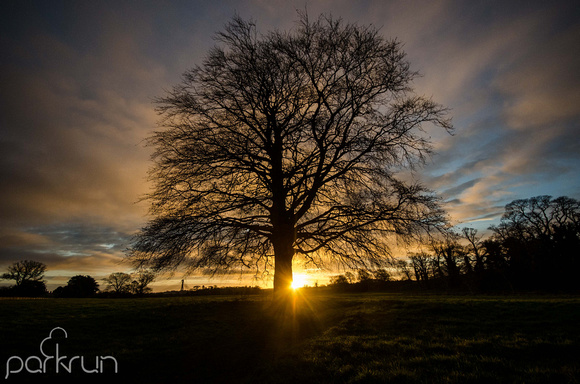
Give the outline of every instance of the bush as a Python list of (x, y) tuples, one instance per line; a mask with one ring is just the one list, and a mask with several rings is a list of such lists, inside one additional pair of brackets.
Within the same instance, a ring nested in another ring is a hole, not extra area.
[(47, 294), (46, 286), (43, 281), (37, 281), (25, 280), (21, 284), (10, 287), (7, 291), (7, 296), (18, 297), (38, 297), (43, 296)]
[(93, 297), (99, 290), (99, 285), (93, 277), (89, 276), (78, 275), (72, 277), (68, 282), (66, 286), (55, 289), (53, 293), (55, 297), (74, 297), (78, 298)]

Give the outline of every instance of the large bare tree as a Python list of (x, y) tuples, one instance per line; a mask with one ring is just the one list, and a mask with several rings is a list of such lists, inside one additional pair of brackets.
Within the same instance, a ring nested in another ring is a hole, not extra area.
[(443, 223), (443, 216), (436, 198), (419, 184), (400, 181), (396, 174), (422, 163), (430, 153), (430, 145), (422, 128), (425, 122), (451, 130), (445, 108), (412, 92), (411, 83), (415, 76), (398, 41), (384, 39), (375, 28), (355, 25), (324, 16), (313, 21), (302, 13), (296, 27), (289, 32), (277, 31), (259, 34), (254, 23), (235, 17), (217, 36), (217, 43), (203, 62), (185, 73), (182, 82), (157, 101), (162, 126), (148, 141), (155, 149), (151, 173), (154, 189), (150, 195), (152, 219), (137, 237), (128, 256), (139, 266), (159, 270), (184, 265), (188, 268), (221, 271), (240, 266), (261, 271), (274, 269), (274, 291), (291, 286), (293, 258), (300, 257), (317, 264), (330, 259), (356, 267), (381, 264), (389, 257), (388, 235), (413, 236)]

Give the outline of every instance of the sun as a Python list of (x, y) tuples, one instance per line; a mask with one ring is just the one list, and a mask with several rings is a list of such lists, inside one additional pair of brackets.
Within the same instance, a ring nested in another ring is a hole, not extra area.
[(304, 287), (308, 282), (307, 276), (299, 274), (295, 274), (294, 276), (293, 274), (293, 280), (291, 284), (291, 288), (294, 290)]

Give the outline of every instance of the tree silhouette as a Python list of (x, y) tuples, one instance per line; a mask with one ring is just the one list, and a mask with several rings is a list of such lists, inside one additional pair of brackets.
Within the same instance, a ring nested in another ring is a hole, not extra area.
[(323, 16), (312, 22), (306, 14), (301, 14), (297, 27), (290, 32), (274, 31), (263, 35), (258, 33), (255, 24), (236, 17), (217, 36), (218, 45), (210, 51), (203, 63), (186, 72), (180, 85), (158, 100), (162, 128), (149, 137), (149, 144), (155, 148), (150, 176), (155, 189), (148, 197), (153, 218), (135, 239), (128, 256), (138, 266), (160, 270), (186, 266), (188, 270), (205, 269), (215, 273), (239, 267), (258, 271), (274, 269), (274, 290), (279, 292), (291, 286), (293, 258), (299, 257), (317, 265), (331, 259), (352, 267), (382, 266), (389, 253), (389, 235), (395, 234), (407, 238), (416, 236), (444, 221), (437, 199), (419, 184), (404, 182), (396, 174), (421, 164), (430, 153), (430, 144), (422, 131), (425, 122), (451, 130), (445, 108), (412, 92), (411, 83), (415, 77), (398, 41), (383, 39), (375, 28), (355, 25)]
[(96, 280), (92, 277), (88, 275), (77, 275), (70, 278), (65, 287), (59, 287), (54, 291), (54, 295), (58, 297), (73, 297), (80, 298), (93, 297), (99, 290), (99, 285)]
[(3, 274), (2, 277), (4, 279), (15, 280), (17, 286), (31, 282), (39, 282), (43, 279), (47, 266), (40, 262), (29, 260), (22, 260), (15, 263), (8, 267), (8, 272)]
[(102, 280), (107, 284), (106, 290), (113, 293), (118, 294), (122, 294), (129, 293), (131, 289), (131, 282), (132, 280), (131, 275), (121, 272), (110, 273), (110, 275)]
[(556, 198), (545, 195), (515, 200), (508, 204), (499, 224), (489, 228), (493, 231), (493, 236), (487, 244), (488, 248), (495, 251), (489, 259), (498, 262), (505, 269), (514, 287), (523, 289), (578, 290), (577, 272), (580, 267), (580, 259), (577, 252), (580, 247), (580, 201), (564, 196)]
[(484, 257), (482, 243), (482, 236), (477, 234), (479, 232), (474, 228), (464, 227), (461, 232), (463, 236), (468, 242), (468, 251), (473, 255), (475, 263), (473, 269), (476, 274), (481, 274), (484, 269)]
[(145, 270), (137, 272), (134, 280), (130, 283), (130, 288), (133, 293), (137, 295), (141, 295), (152, 290), (147, 286), (154, 281), (156, 276), (153, 272)]
[(413, 268), (415, 277), (416, 280), (423, 283), (424, 285), (428, 285), (428, 282), (431, 277), (433, 277), (435, 271), (435, 267), (434, 258), (430, 255), (424, 252), (419, 252), (409, 256), (409, 259)]

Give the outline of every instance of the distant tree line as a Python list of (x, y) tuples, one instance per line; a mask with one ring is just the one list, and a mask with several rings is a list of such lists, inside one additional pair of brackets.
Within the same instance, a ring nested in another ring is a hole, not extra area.
[(215, 285), (213, 286), (195, 286), (191, 289), (178, 291), (168, 291), (152, 293), (151, 296), (159, 297), (178, 296), (205, 296), (228, 295), (235, 295), (242, 296), (257, 295), (265, 292), (258, 286), (235, 286), (219, 287)]
[(47, 290), (45, 281), (43, 279), (47, 266), (40, 262), (29, 260), (21, 260), (8, 267), (8, 272), (3, 274), (1, 278), (15, 281), (15, 285), (0, 289), (0, 296), (19, 297), (37, 297), (50, 296), (62, 298), (83, 298), (99, 296), (112, 297), (141, 296), (151, 291), (148, 285), (155, 280), (155, 274), (146, 270), (141, 270), (131, 275), (123, 272), (113, 273), (103, 280), (107, 285), (104, 291), (100, 290), (98, 282), (92, 277), (88, 275), (77, 275), (70, 278), (65, 286), (58, 287), (52, 293)]
[(409, 280), (416, 280), (424, 288), (443, 288), (455, 290), (489, 291), (498, 290), (521, 291), (549, 291), (558, 292), (579, 291), (580, 281), (576, 278), (580, 267), (580, 201), (567, 197), (538, 196), (527, 199), (515, 200), (508, 204), (499, 224), (490, 227), (492, 235), (485, 240), (474, 228), (463, 228), (460, 233), (448, 232), (440, 239), (432, 241), (427, 250), (409, 255), (408, 261), (399, 261), (397, 268)]
[(388, 289), (392, 286), (391, 282), (393, 280), (390, 273), (385, 269), (380, 268), (375, 270), (359, 269), (355, 271), (348, 271), (342, 274), (331, 277), (329, 286), (336, 290), (341, 291), (352, 291), (361, 292), (383, 290)]

